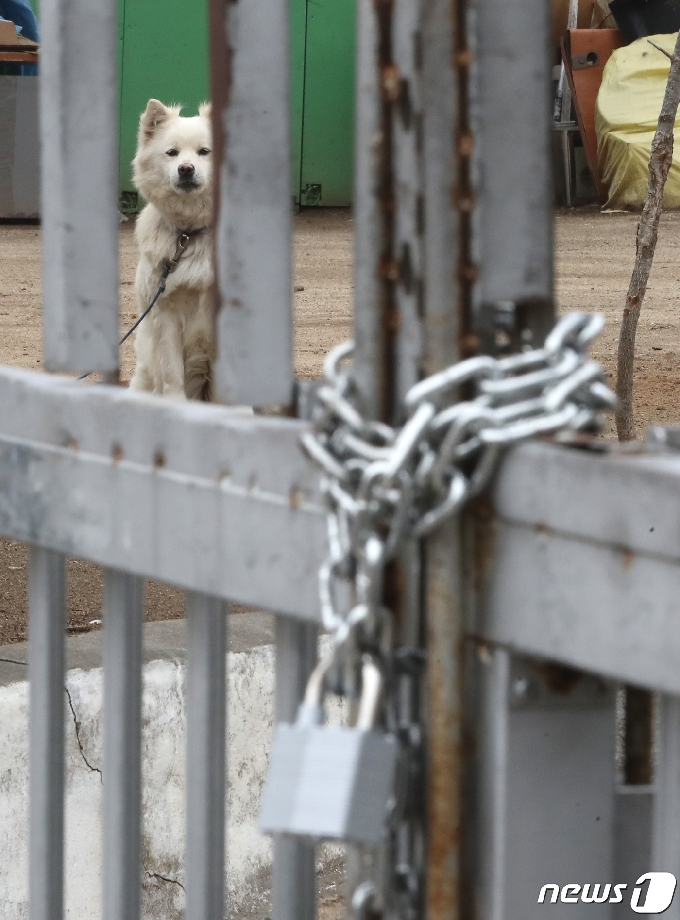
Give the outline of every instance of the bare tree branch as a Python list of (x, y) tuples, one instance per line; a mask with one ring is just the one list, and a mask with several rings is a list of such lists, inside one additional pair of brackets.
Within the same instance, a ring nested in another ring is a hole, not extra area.
[(663, 48), (647, 38), (648, 43), (663, 54), (672, 61), (673, 60), (673, 56)]
[(633, 411), (633, 374), (636, 330), (640, 312), (652, 266), (663, 202), (663, 191), (672, 161), (674, 138), (673, 132), (677, 110), (680, 103), (680, 31), (673, 54), (657, 129), (651, 147), (647, 196), (637, 230), (635, 262), (629, 286), (621, 325), (618, 351), (616, 391), (620, 401), (620, 408), (616, 418), (617, 431), (620, 442), (635, 439), (635, 427)]

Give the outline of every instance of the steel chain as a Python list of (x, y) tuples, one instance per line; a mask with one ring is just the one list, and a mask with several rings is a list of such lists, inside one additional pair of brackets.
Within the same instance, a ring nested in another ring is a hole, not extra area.
[[(321, 487), (328, 513), (329, 554), (319, 573), (322, 624), (334, 637), (336, 650), (345, 645), (360, 625), (367, 634), (380, 635), (388, 618), (381, 605), (383, 569), (404, 540), (425, 537), (487, 486), (502, 448), (537, 435), (564, 430), (599, 431), (602, 412), (616, 409), (617, 399), (605, 383), (602, 366), (586, 357), (590, 341), (603, 329), (604, 317), (576, 312), (561, 318), (541, 347), (498, 359), (484, 355), (465, 360), (412, 386), (405, 398), (407, 421), (400, 429), (364, 418), (357, 407), (357, 392), (350, 368), (342, 364), (353, 355), (354, 342), (347, 342), (330, 351), (324, 366), (327, 383), (318, 389), (312, 414), (313, 429), (301, 438), (305, 451), (323, 470)], [(337, 599), (343, 582), (354, 596), (342, 606)], [(457, 393), (464, 384), (474, 395), (461, 401)]]

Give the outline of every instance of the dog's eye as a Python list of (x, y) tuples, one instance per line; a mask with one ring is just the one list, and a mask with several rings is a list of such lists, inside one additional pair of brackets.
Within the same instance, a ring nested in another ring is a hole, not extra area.
[(210, 149), (206, 147), (202, 147), (197, 151), (200, 156), (205, 156), (210, 155), (211, 151)]
[(179, 152), (176, 148), (172, 148), (168, 150), (167, 149), (166, 154), (171, 157), (175, 157), (178, 156)]

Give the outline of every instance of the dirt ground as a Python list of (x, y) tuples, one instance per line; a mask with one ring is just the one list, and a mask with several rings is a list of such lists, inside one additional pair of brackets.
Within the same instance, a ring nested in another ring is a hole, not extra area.
[[(346, 210), (304, 211), (295, 217), (295, 358), (298, 377), (318, 377), (327, 350), (351, 335), (352, 269), (352, 218)], [(594, 347), (594, 357), (603, 362), (612, 381), (614, 376), (619, 320), (634, 259), (636, 214), (602, 214), (590, 208), (556, 214), (556, 291), (559, 310), (601, 310), (607, 317), (607, 328)], [(646, 425), (679, 421), (680, 347), (680, 213), (667, 213), (662, 219), (654, 267), (637, 337), (636, 372), (636, 417), (640, 433)], [(0, 363), (36, 369), (41, 367), (41, 332), (40, 228), (32, 225), (0, 224)], [(0, 644), (23, 640), (26, 635), (26, 550), (12, 541), (0, 541)], [(68, 621), (71, 632), (97, 628), (101, 605), (101, 576), (97, 567), (79, 560), (69, 563)], [(127, 329), (136, 317), (132, 292), (136, 258), (132, 221), (120, 227), (121, 330)], [(183, 616), (183, 594), (167, 586), (151, 583), (147, 587), (146, 618), (167, 619)], [(131, 342), (122, 348), (122, 380), (127, 383), (133, 371), (133, 352)]]

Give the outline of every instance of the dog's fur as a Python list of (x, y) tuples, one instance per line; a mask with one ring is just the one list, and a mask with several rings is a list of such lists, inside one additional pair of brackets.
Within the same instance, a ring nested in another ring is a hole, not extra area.
[(213, 280), (212, 255), (212, 172), (210, 106), (202, 105), (196, 117), (180, 117), (180, 107), (168, 107), (152, 98), (140, 120), (137, 151), (133, 164), (135, 184), (148, 203), (137, 219), (135, 234), (140, 251), (135, 283), (138, 316), (147, 308), (158, 288), (166, 261), (174, 256), (180, 231), (205, 230), (192, 237), (177, 267), (168, 277), (165, 292), (138, 328), (135, 341), (136, 367), (130, 387), (180, 399), (210, 399), (211, 371), (214, 354), (210, 291)]

